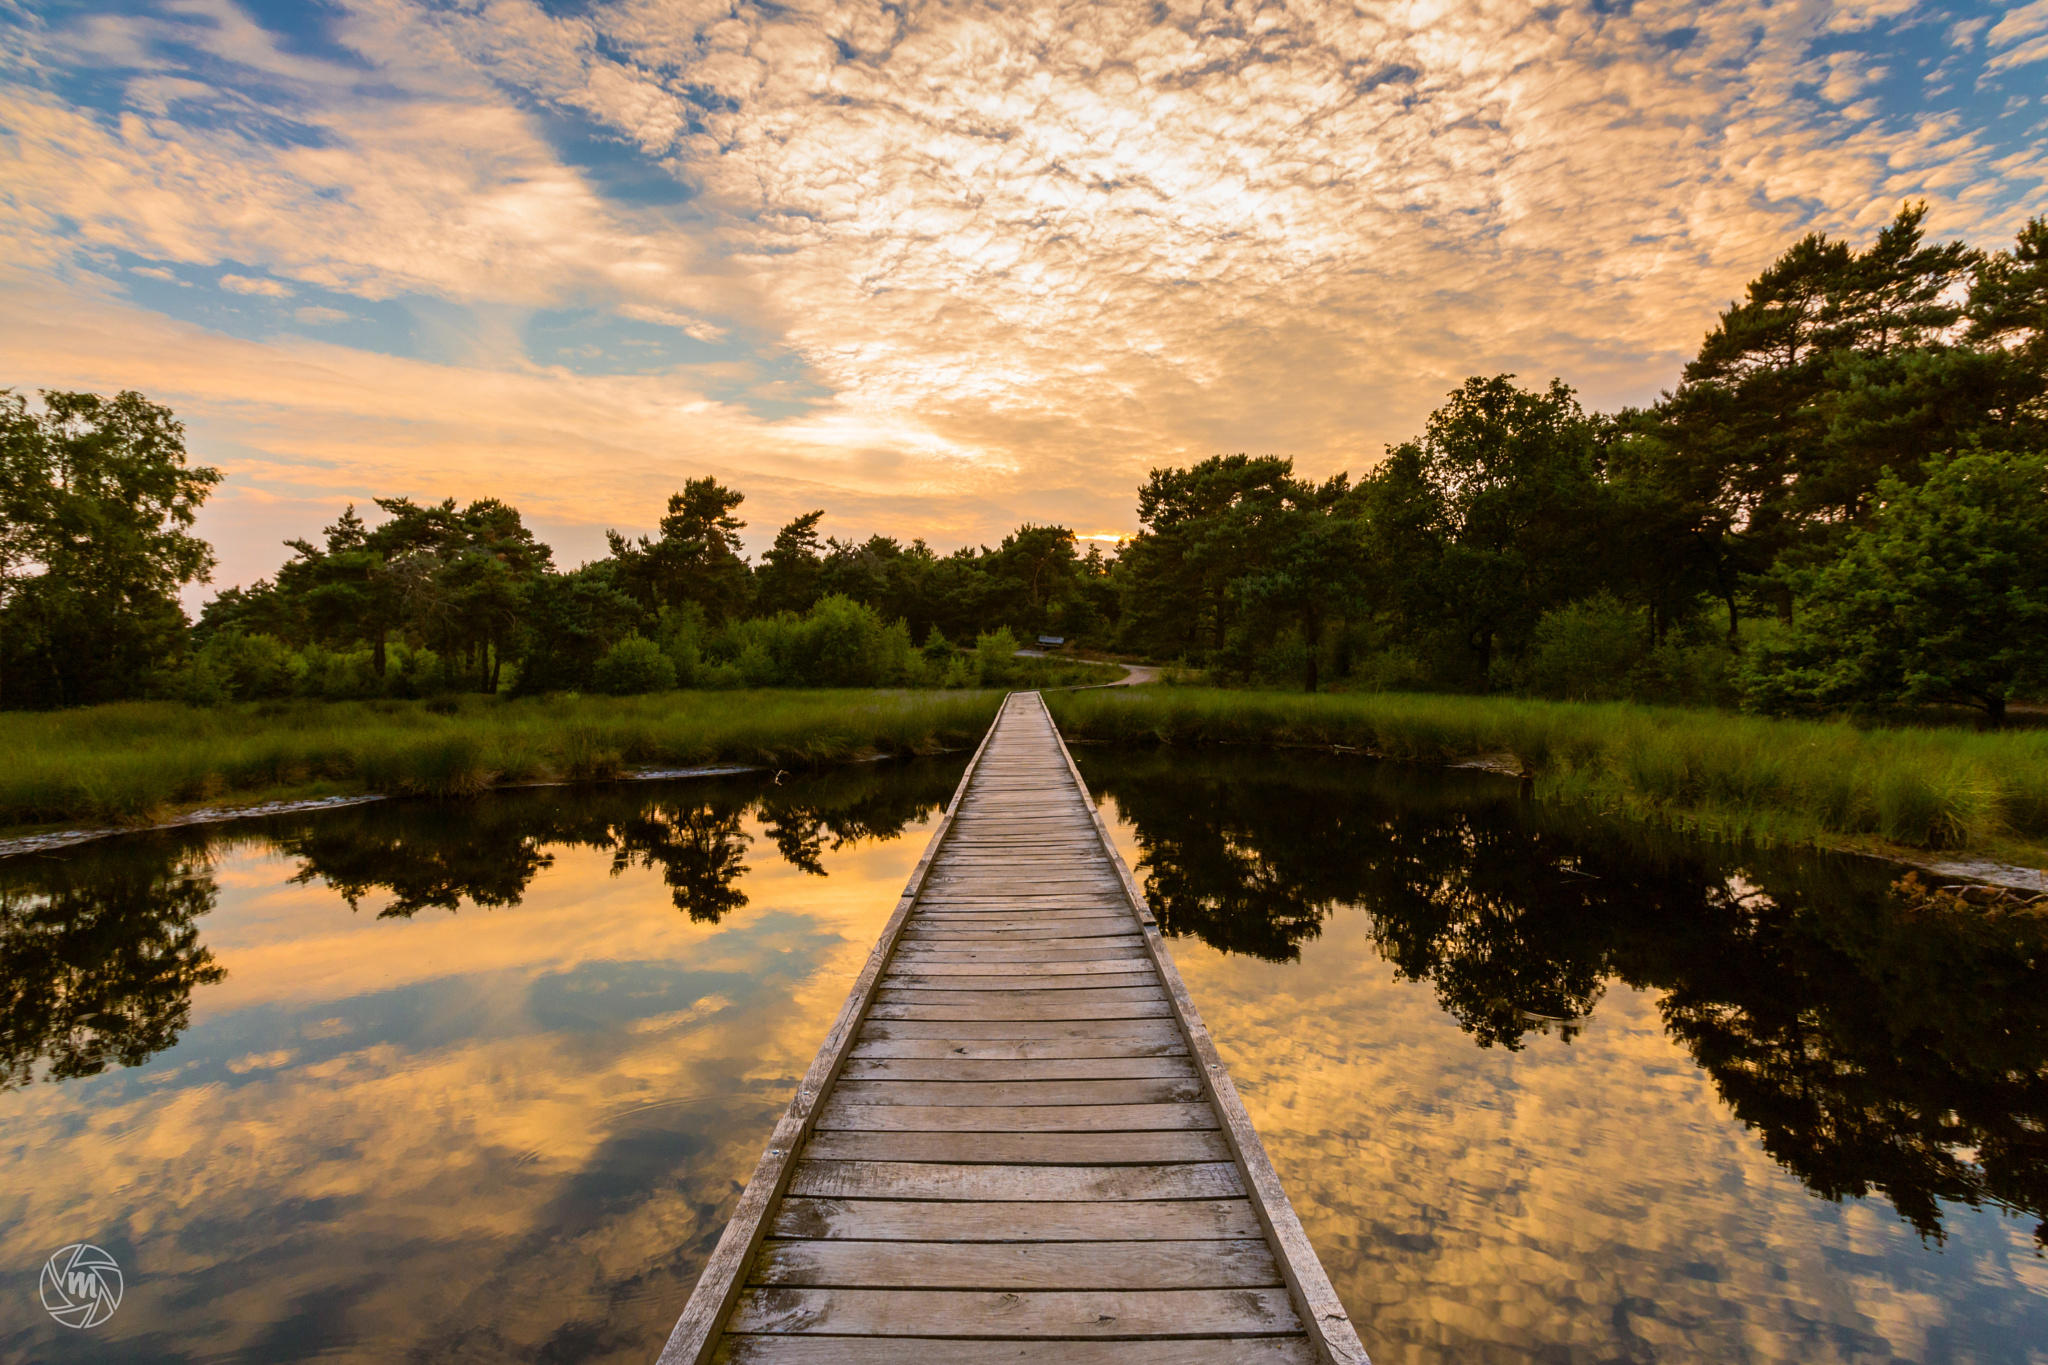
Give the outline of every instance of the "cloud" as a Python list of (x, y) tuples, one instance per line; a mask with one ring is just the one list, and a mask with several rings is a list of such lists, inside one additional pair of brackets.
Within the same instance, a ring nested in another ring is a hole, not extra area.
[[(1411, 0), (1370, 8), (1304, 0), (1243, 13), (1180, 3), (1053, 8), (976, 0), (909, 11), (879, 1), (778, 7), (634, 0), (554, 14), (527, 0), (455, 7), (375, 0), (337, 5), (320, 51), (283, 44), (222, 0), (91, 18), (25, 40), (22, 79), (0, 87), (14, 194), (0, 197), (0, 224), (25, 275), (105, 318), (90, 252), (260, 273), (272, 284), (410, 309), (410, 354), (451, 367), (399, 381), (412, 415), (371, 389), (393, 376), (386, 357), (327, 350), (312, 365), (351, 396), (331, 410), (370, 439), (349, 449), (294, 399), (308, 356), (284, 338), (199, 376), (172, 359), (187, 406), (266, 454), (229, 472), (351, 492), (392, 465), (459, 483), (487, 445), (521, 452), (483, 467), (589, 499), (582, 520), (622, 519), (700, 468), (731, 474), (764, 522), (816, 505), (941, 543), (993, 538), (1021, 516), (1127, 528), (1132, 489), (1149, 466), (1237, 449), (1291, 453), (1313, 474), (1370, 463), (1469, 373), (1561, 374), (1602, 407), (1654, 397), (1744, 281), (1808, 228), (1864, 235), (1913, 195), (1933, 198), (1936, 230), (1998, 244), (2038, 201), (2048, 156), (1960, 107), (1902, 102), (1900, 78), (1961, 16), (1893, 0), (1852, 5), (1644, 2), (1611, 11)], [(669, 328), (718, 354), (651, 375), (583, 375), (535, 362), (525, 322), (554, 308)], [(2048, 13), (2048, 1), (2007, 12), (1977, 66), (2017, 63)], [(89, 66), (126, 82), (104, 108), (67, 98), (57, 75)], [(56, 347), (100, 384), (142, 383), (104, 356), (95, 369), (82, 326)], [(669, 203), (606, 192), (619, 164), (677, 188)], [(513, 426), (506, 411), (590, 413), (590, 425)], [(900, 454), (914, 474), (877, 479), (873, 452)], [(597, 412), (625, 393), (623, 422)]]
[(295, 309), (293, 315), (298, 321), (311, 325), (325, 325), (349, 321), (352, 315), (343, 310), (319, 305), (307, 305)]
[(226, 274), (220, 277), (219, 283), (222, 288), (235, 293), (276, 298), (290, 297), (294, 292), (290, 286), (276, 280), (232, 274)]

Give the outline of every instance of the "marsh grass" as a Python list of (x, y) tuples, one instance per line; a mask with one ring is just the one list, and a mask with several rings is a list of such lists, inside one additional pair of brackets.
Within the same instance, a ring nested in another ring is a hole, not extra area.
[(1001, 697), (993, 692), (772, 690), (753, 692), (676, 692), (628, 698), (463, 699), (453, 707), (401, 701), (263, 703), (201, 708), (175, 703), (130, 703), (54, 713), (0, 713), (0, 825), (150, 821), (176, 809), (215, 802), (370, 791), (467, 796), (513, 781), (613, 778), (635, 767), (743, 763), (799, 768), (881, 753), (916, 753), (969, 745), (985, 730)]
[(1846, 846), (1889, 843), (1924, 849), (1965, 849), (2038, 861), (2048, 847), (2048, 730), (1985, 732), (1957, 728), (1861, 729), (1846, 723), (1775, 720), (1715, 711), (1638, 705), (1393, 693), (1312, 695), (1160, 687), (1051, 695), (1047, 700), (1068, 736), (1116, 743), (1342, 745), (1401, 760), (1442, 763), (1510, 753), (1533, 778), (1536, 795), (1730, 838)]

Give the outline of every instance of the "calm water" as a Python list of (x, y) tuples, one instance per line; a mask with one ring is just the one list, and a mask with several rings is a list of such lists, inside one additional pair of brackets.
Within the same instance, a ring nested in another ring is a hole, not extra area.
[[(751, 777), (506, 794), (464, 804), (394, 803), (0, 862), (0, 1359), (650, 1361), (959, 774), (958, 760), (845, 770), (776, 787)], [(1837, 859), (1748, 857), (1545, 816), (1498, 779), (1299, 759), (1174, 757), (1085, 750), (1078, 755), (1151, 894), (1183, 970), (1329, 1270), (1377, 1361), (2048, 1361), (2048, 1267), (2037, 1242), (2048, 1203), (2048, 936), (2036, 921), (1930, 918), (1893, 904), (1881, 869)], [(77, 1240), (107, 1248), (126, 1272), (125, 1300), (109, 1322), (79, 1333), (51, 1322), (36, 1299), (44, 1258)]]

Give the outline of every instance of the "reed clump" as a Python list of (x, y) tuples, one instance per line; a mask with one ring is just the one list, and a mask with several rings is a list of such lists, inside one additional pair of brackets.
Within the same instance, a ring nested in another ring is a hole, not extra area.
[(752, 764), (795, 769), (870, 755), (924, 753), (971, 745), (987, 727), (1001, 698), (999, 692), (772, 689), (752, 692), (674, 692), (637, 697), (465, 698), (453, 706), (401, 701), (255, 703), (201, 708), (167, 702), (137, 702), (59, 712), (0, 714), (0, 825), (142, 822), (200, 804), (372, 791), (443, 796), (471, 795), (505, 783), (614, 777), (638, 767)]
[(1121, 743), (1343, 746), (1398, 760), (1441, 763), (1507, 756), (1533, 777), (1536, 795), (1735, 838), (1844, 845), (1886, 843), (1931, 850), (1970, 850), (2039, 859), (2048, 845), (2048, 731), (1981, 731), (1959, 728), (1861, 728), (1846, 722), (1782, 720), (1676, 707), (1397, 693), (1314, 695), (1163, 687), (1050, 695), (1053, 712), (1069, 737)]

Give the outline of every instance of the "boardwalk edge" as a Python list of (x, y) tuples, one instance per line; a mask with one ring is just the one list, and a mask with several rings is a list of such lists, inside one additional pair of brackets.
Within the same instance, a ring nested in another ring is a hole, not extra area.
[(938, 826), (909, 877), (895, 909), (878, 938), (837, 1017), (781, 1119), (661, 1353), (656, 1365), (708, 1365), (718, 1342), (719, 1329), (739, 1296), (747, 1269), (764, 1235), (767, 1216), (787, 1187), (798, 1153), (816, 1122), (818, 1103), (840, 1074), (904, 926), (1009, 700), (1004, 698), (953, 793)]
[[(1278, 1254), (1280, 1267), (1303, 1323), (1320, 1356), (1331, 1365), (1370, 1365), (1369, 1357), (1308, 1238), (1170, 954), (1143, 893), (1117, 847), (1061, 735), (1060, 749), (1070, 774), (1080, 790), (1096, 832), (1142, 928), (1147, 948), (1166, 984), (1175, 1017), (1222, 1122), (1225, 1139), (1243, 1171), (1254, 1210)], [(1056, 735), (1059, 731), (1041, 694), (1032, 693)]]

